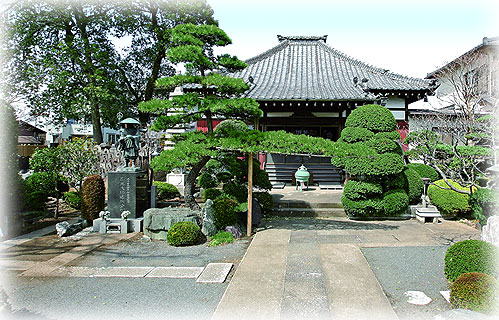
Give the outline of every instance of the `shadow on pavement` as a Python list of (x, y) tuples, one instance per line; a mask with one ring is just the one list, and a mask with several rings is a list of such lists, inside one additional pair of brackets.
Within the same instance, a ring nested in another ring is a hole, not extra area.
[(377, 222), (356, 221), (329, 219), (299, 218), (285, 218), (281, 219), (277, 219), (263, 220), (260, 226), (260, 230), (273, 229), (303, 230), (305, 229), (314, 230), (336, 230), (334, 229), (343, 230), (390, 230), (399, 229), (399, 227), (376, 221)]

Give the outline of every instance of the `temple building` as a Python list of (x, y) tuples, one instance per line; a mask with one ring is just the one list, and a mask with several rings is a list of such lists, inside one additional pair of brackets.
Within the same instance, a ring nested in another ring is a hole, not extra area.
[[(297, 134), (304, 134), (336, 140), (344, 126), (346, 118), (352, 110), (361, 105), (375, 103), (383, 105), (390, 109), (398, 123), (399, 131), (403, 137), (408, 130), (408, 105), (432, 93), (437, 85), (436, 80), (412, 78), (391, 72), (387, 69), (377, 68), (342, 53), (326, 44), (327, 36), (278, 36), (278, 45), (263, 53), (246, 61), (249, 67), (233, 75), (243, 79), (252, 87), (244, 95), (256, 100), (265, 114), (259, 121), (260, 131), (281, 130)], [(313, 174), (313, 182), (318, 183), (325, 188), (340, 184), (344, 178), (341, 171), (330, 164), (330, 158), (314, 158), (269, 154), (260, 159), (274, 184), (292, 182), (293, 173), (303, 162)]]

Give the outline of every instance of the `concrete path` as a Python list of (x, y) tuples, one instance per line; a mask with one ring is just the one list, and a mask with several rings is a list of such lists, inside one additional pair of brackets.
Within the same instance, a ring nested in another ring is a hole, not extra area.
[(361, 251), (361, 247), (390, 247), (448, 245), (461, 240), (480, 237), (478, 231), (457, 222), (445, 221), (441, 224), (422, 224), (414, 220), (404, 221), (383, 221), (369, 222), (353, 221), (341, 218), (332, 219), (285, 219), (266, 221), (264, 229), (256, 234), (247, 252), (235, 273), (212, 319), (308, 319), (398, 319), (388, 299)]

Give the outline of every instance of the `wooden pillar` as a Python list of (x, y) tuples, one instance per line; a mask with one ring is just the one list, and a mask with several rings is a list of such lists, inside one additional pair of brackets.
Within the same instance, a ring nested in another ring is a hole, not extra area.
[(247, 237), (251, 236), (252, 230), (252, 203), (253, 175), (253, 154), (251, 151), (248, 155), (248, 201), (247, 222)]

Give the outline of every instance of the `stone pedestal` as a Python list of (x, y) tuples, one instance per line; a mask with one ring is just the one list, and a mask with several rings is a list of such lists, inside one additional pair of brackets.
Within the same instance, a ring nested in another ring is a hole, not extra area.
[(93, 231), (101, 233), (120, 233), (141, 232), (143, 223), (143, 217), (135, 219), (130, 219), (124, 220), (120, 218), (112, 218), (107, 221), (101, 218), (93, 220)]
[(131, 171), (118, 171), (108, 173), (108, 209), (111, 218), (121, 218), (121, 213), (124, 211), (130, 211), (129, 219), (134, 219), (142, 216), (144, 211), (147, 209), (147, 183), (148, 181), (146, 172), (142, 171), (135, 172)]

